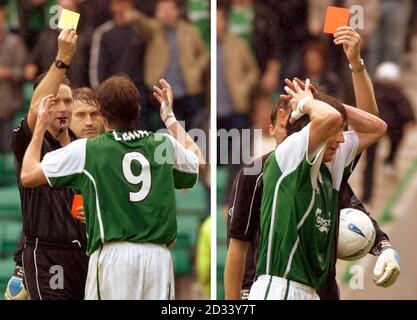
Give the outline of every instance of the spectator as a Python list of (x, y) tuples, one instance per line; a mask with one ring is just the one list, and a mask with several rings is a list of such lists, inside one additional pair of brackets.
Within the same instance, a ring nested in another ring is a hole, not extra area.
[(207, 47), (210, 48), (210, 1), (206, 0), (187, 0), (187, 14), (188, 18), (193, 25), (198, 29)]
[(22, 107), (24, 102), (22, 89), (23, 73), (23, 69), (27, 54), (25, 46), (23, 42), (19, 36), (10, 33), (6, 31), (6, 22), (7, 12), (5, 4), (0, 5), (0, 98), (0, 153), (5, 153), (10, 151), (10, 140), (13, 127), (14, 113)]
[(158, 83), (159, 78), (167, 79), (174, 89), (176, 112), (179, 118), (185, 121), (185, 126), (188, 130), (193, 116), (202, 108), (203, 74), (208, 66), (209, 60), (208, 51), (197, 29), (181, 18), (178, 3), (174, 0), (159, 0), (156, 5), (155, 18), (150, 18), (138, 11), (131, 10), (130, 20), (140, 38), (147, 43), (145, 62), (145, 82), (149, 89)]
[(270, 12), (273, 12), (273, 20), (272, 22), (279, 31), (279, 42), (286, 45), (282, 46), (281, 59), (282, 66), (280, 72), (282, 80), (292, 75), (302, 62), (302, 58), (301, 54), (303, 45), (308, 37), (307, 26), (308, 6), (306, 0), (278, 1), (274, 0), (263, 0), (264, 3), (268, 5)]
[(305, 43), (303, 50), (303, 66), (296, 75), (300, 76), (303, 79), (309, 78), (311, 81), (319, 86), (321, 91), (325, 93), (336, 97), (342, 100), (344, 99), (344, 93), (341, 81), (337, 74), (329, 69), (327, 64), (328, 58), (328, 53), (326, 43), (319, 41), (310, 41)]
[(210, 278), (211, 245), (211, 225), (210, 227), (211, 221), (210, 216), (208, 216), (201, 225), (199, 233), (196, 256), (196, 269), (198, 281), (207, 300), (210, 298), (210, 282), (211, 276)]
[(379, 23), (375, 31), (369, 39), (368, 48), (368, 68), (372, 77), (377, 67), (381, 62), (390, 61), (397, 64), (401, 62), (401, 57), (404, 51), (408, 27), (412, 10), (412, 0), (380, 0), (380, 16)]
[(56, 5), (56, 0), (17, 0), (18, 5), (19, 17), (19, 28), (20, 34), (25, 41), (27, 47), (30, 51), (34, 47), (38, 39), (40, 32), (45, 28), (49, 26), (49, 20), (51, 16), (50, 11), (51, 6)]
[(155, 8), (156, 4), (157, 1), (153, 0), (134, 0), (135, 6), (135, 8), (148, 16), (154, 16), (155, 12)]
[(405, 47), (405, 52), (409, 52), (412, 51), (412, 41), (413, 37), (417, 34), (417, 1), (413, 1), (413, 3), (410, 15), (411, 15), (411, 20), (410, 18), (409, 26), (407, 32)]
[(109, 9), (111, 0), (76, 0), (79, 10), (81, 16), (80, 23), (79, 27), (83, 30), (88, 28), (89, 29), (94, 29), (100, 25), (106, 22), (112, 18), (111, 13)]
[(143, 60), (145, 45), (143, 41), (135, 35), (134, 31), (125, 17), (126, 13), (134, 8), (133, 0), (111, 0), (111, 6), (112, 20), (100, 25), (94, 32), (92, 42), (90, 61), (90, 82), (92, 87), (95, 88), (102, 82), (112, 75), (120, 73), (126, 74), (132, 79), (142, 96), (144, 95), (143, 78)]
[(258, 79), (259, 71), (254, 57), (248, 45), (241, 39), (227, 32), (226, 27), (226, 13), (224, 9), (218, 7), (217, 12), (217, 79), (218, 77), (217, 86), (218, 105), (217, 107), (218, 127), (227, 129), (243, 127), (237, 123), (246, 122), (246, 126), (248, 121), (243, 119), (239, 120), (240, 117), (247, 118), (250, 106), (250, 97)]
[(260, 89), (266, 94), (271, 94), (277, 90), (278, 86), (281, 68), (281, 58), (282, 50), (281, 46), (283, 35), (279, 22), (281, 18), (276, 8), (266, 6), (258, 1), (248, 0), (233, 0), (230, 12), (228, 16), (228, 29), (231, 34), (234, 34), (244, 38), (252, 49), (255, 56), (261, 72), (260, 79)]
[[(217, 111), (217, 129), (224, 129), (228, 132), (233, 129), (241, 130), (250, 127), (249, 122), (249, 114), (251, 94), (257, 82), (259, 73), (255, 58), (246, 42), (240, 38), (227, 32), (227, 23), (226, 13), (223, 8), (217, 7)], [(234, 177), (240, 167), (241, 160), (237, 163), (232, 162), (233, 146), (230, 144), (218, 143), (218, 163), (224, 164), (226, 155), (229, 166), (229, 183), (233, 182)]]

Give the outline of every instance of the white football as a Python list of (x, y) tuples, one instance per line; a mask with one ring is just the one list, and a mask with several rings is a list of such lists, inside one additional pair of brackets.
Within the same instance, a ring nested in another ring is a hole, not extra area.
[(367, 254), (373, 246), (375, 239), (375, 229), (371, 220), (367, 214), (359, 210), (351, 208), (345, 208), (340, 211), (339, 236), (338, 240), (337, 257), (343, 260), (356, 260), (361, 258)]

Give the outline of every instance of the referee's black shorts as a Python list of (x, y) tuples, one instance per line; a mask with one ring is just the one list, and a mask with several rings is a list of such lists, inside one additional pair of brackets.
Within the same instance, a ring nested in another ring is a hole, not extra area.
[(24, 270), (24, 284), (32, 300), (83, 300), (87, 273), (88, 269), (88, 258), (85, 247), (83, 249), (78, 242), (71, 244), (62, 244), (41, 242), (36, 239), (26, 239), (25, 245), (22, 256), (22, 266)]

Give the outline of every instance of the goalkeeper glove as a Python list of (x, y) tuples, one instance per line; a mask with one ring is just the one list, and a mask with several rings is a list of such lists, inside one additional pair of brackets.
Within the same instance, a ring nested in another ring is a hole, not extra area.
[(386, 288), (390, 286), (395, 283), (399, 276), (400, 272), (400, 257), (398, 253), (392, 248), (386, 248), (379, 255), (373, 272), (374, 274), (373, 280), (376, 285)]
[(28, 300), (29, 296), (23, 284), (23, 277), (24, 275), (23, 268), (17, 265), (16, 266), (16, 267), (13, 275), (8, 282), (5, 294), (5, 299), (8, 300)]

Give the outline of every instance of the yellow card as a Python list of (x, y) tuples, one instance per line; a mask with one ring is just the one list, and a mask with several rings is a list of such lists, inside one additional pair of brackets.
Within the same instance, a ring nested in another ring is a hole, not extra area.
[(63, 29), (72, 29), (76, 30), (77, 29), (78, 21), (79, 23), (80, 14), (66, 9), (62, 9), (58, 25), (58, 28)]

